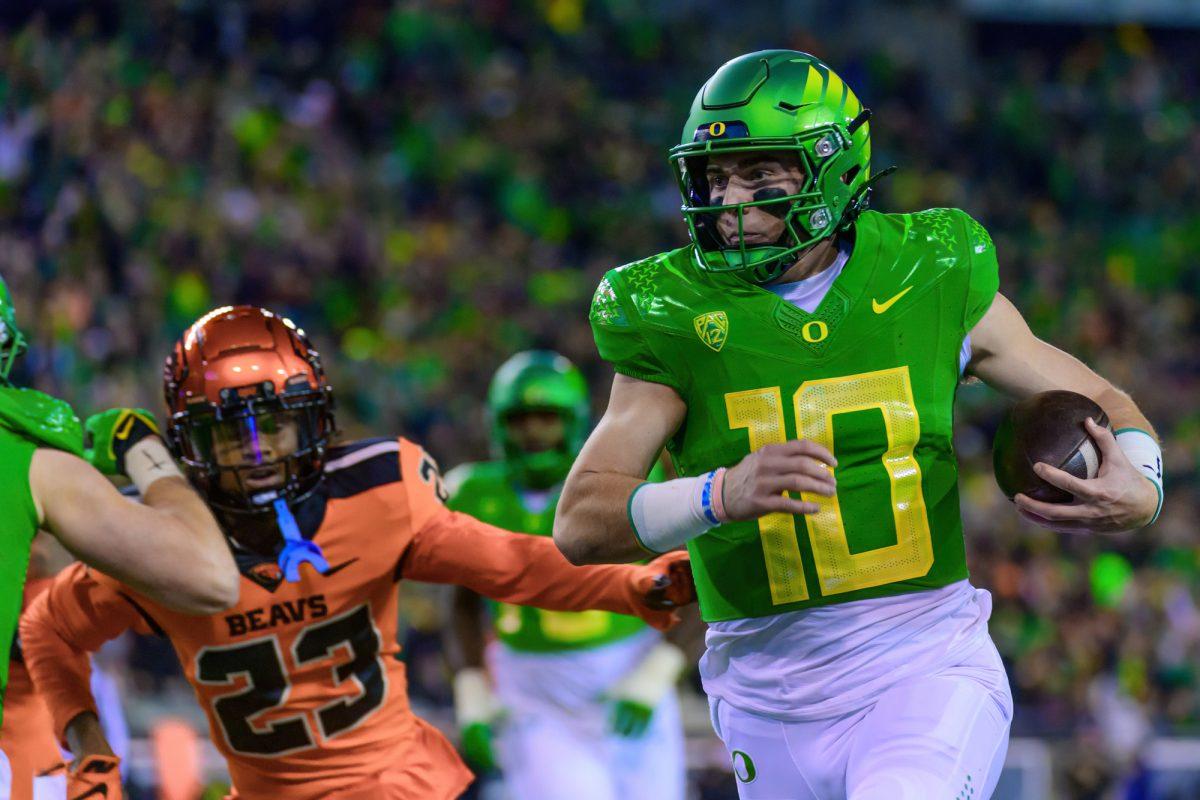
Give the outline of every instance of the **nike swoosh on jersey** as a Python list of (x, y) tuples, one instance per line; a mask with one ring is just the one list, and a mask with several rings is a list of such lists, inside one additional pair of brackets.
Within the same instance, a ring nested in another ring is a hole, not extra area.
[(355, 557), (338, 565), (330, 567), (323, 575), (327, 577), (332, 575), (359, 560)]
[(914, 287), (910, 285), (881, 304), (873, 298), (872, 301), (872, 306), (874, 313), (881, 314), (885, 312), (902, 297)]

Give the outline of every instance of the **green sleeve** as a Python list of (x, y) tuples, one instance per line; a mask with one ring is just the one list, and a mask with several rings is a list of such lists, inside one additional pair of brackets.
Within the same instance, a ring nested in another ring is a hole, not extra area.
[(961, 211), (966, 226), (970, 263), (970, 269), (964, 315), (964, 331), (968, 332), (975, 326), (990, 307), (999, 288), (998, 264), (995, 247), (986, 229), (978, 221)]
[(600, 282), (593, 299), (589, 317), (598, 351), (601, 357), (612, 365), (616, 372), (641, 380), (667, 385), (682, 393), (681, 384), (651, 347), (638, 322), (638, 317), (616, 271), (610, 271)]

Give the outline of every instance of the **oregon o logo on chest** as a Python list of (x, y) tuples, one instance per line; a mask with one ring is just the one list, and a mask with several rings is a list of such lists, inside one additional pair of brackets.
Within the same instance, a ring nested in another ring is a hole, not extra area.
[(721, 121), (717, 121), (711, 123), (708, 127), (708, 132), (711, 137), (720, 137), (724, 135), (726, 131), (726, 123)]
[(828, 327), (825, 322), (817, 320), (808, 322), (802, 327), (801, 332), (803, 337), (806, 342), (815, 343), (823, 341), (828, 335)]

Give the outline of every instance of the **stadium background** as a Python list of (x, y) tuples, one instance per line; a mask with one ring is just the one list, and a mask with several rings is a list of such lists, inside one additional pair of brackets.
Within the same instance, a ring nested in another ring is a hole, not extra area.
[[(1166, 737), (1200, 736), (1200, 551), (1195, 534), (1200, 523), (1200, 317), (1200, 56), (1198, 3), (1126, 2), (1107, 17), (1074, 0), (871, 3), (867, 2), (639, 3), (634, 0), (476, 0), (472, 2), (100, 2), (7, 2), (0, 6), (0, 264), (33, 345), (17, 379), (70, 400), (82, 415), (113, 405), (141, 404), (161, 412), (158, 364), (186, 323), (213, 305), (248, 301), (288, 314), (309, 331), (326, 358), (348, 433), (403, 434), (423, 442), (445, 467), (488, 455), (481, 399), (493, 369), (513, 351), (536, 345), (559, 349), (586, 369), (600, 411), (612, 373), (596, 358), (585, 316), (590, 294), (603, 270), (682, 242), (686, 236), (666, 158), (698, 85), (728, 57), (769, 46), (809, 50), (830, 62), (873, 110), (874, 166), (900, 166), (875, 194), (880, 211), (961, 206), (990, 228), (1000, 253), (1002, 286), (1038, 332), (1132, 392), (1164, 438), (1168, 497), (1163, 517), (1149, 532), (1102, 539), (1058, 535), (1021, 524), (991, 480), (988, 445), (1003, 404), (989, 389), (968, 387), (960, 394), (958, 436), (970, 568), (996, 600), (991, 629), (1008, 668), (1016, 701), (1014, 766), (1000, 789), (1003, 797), (1038, 797), (1045, 767), (1053, 769), (1052, 797), (1200, 797), (1200, 746)], [(122, 685), (135, 738), (155, 716), (172, 711), (200, 721), (161, 642), (126, 641), (105, 655)], [(449, 691), (438, 635), (438, 593), (410, 591), (404, 603), (414, 698), (429, 717), (448, 722)], [(702, 713), (691, 715), (696, 797), (735, 797)]]

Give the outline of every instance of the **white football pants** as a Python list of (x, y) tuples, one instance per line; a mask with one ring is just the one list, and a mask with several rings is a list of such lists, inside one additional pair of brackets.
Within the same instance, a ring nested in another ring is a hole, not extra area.
[(633, 636), (595, 648), (557, 653), (521, 653), (496, 642), (488, 650), (489, 661), (498, 697), (507, 714), (498, 728), (497, 755), (512, 800), (684, 800), (686, 771), (683, 735), (677, 696), (672, 690), (658, 706), (644, 735), (636, 738), (623, 738), (610, 732), (605, 692), (642, 660), (660, 637), (648, 629)]
[(835, 718), (803, 722), (786, 722), (744, 712), (721, 700), (710, 701), (714, 728), (729, 750), (741, 800), (989, 800), (1005, 761), (1012, 710), (1011, 692), (1000, 657), (990, 640), (962, 663), (930, 674), (913, 676), (886, 689), (859, 710)]

